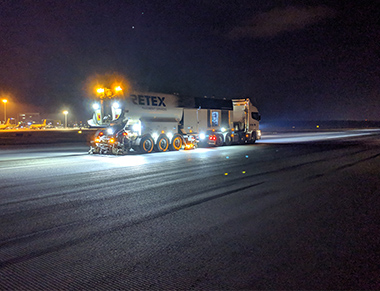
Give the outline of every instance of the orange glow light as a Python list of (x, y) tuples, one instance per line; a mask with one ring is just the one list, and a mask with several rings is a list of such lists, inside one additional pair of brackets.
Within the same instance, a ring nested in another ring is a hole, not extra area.
[(187, 144), (186, 143), (185, 149), (191, 149), (195, 146), (191, 143)]

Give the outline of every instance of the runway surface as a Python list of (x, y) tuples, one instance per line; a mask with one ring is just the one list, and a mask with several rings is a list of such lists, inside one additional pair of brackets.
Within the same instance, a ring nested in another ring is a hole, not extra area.
[(122, 156), (88, 155), (86, 144), (67, 144), (2, 147), (0, 151), (0, 289), (187, 289), (217, 290), (246, 289), (378, 289), (380, 285), (379, 276), (380, 210), (380, 134), (375, 130), (266, 135), (256, 144), (139, 155), (133, 154)]

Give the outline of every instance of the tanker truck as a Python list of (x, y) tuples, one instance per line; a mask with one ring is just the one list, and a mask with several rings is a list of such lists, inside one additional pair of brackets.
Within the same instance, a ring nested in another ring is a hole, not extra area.
[(170, 150), (175, 151), (182, 149), (191, 149), (200, 146), (228, 146), (232, 144), (240, 144), (253, 143), (262, 137), (259, 128), (260, 115), (257, 109), (248, 98), (227, 100), (223, 99), (210, 98), (182, 97), (178, 95), (145, 92), (131, 93), (127, 98), (104, 100), (99, 104), (94, 103), (94, 111), (93, 118), (87, 121), (90, 126), (99, 128), (91, 142), (89, 154), (124, 154), (132, 151), (140, 153), (163, 152)]

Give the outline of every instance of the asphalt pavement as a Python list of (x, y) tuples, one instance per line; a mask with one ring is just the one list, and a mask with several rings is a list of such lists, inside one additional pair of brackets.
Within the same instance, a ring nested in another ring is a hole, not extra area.
[(310, 289), (379, 289), (380, 201), (380, 136), (378, 131), (329, 133), (326, 138), (319, 134), (264, 136), (263, 140), (256, 144), (141, 155), (132, 154), (123, 156), (88, 155), (85, 143), (0, 149), (0, 290), (113, 289), (163, 290)]

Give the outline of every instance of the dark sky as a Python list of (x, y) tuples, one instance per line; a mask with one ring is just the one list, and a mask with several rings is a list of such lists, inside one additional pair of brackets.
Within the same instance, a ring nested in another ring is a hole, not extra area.
[(300, 119), (329, 120), (333, 119), (380, 120), (380, 16), (379, 1), (355, 0), (317, 1), (226, 0), (210, 1), (188, 1), (67, 0), (63, 1), (29, 0), (0, 0), (0, 92), (11, 95), (9, 107), (12, 112), (11, 102), (31, 104), (44, 107), (47, 112), (59, 111), (65, 107), (80, 115), (90, 114), (85, 111), (90, 93), (85, 91), (88, 81), (105, 74), (116, 74), (127, 78), (133, 89), (169, 93), (177, 92), (189, 96), (252, 97), (256, 101), (264, 119)]

